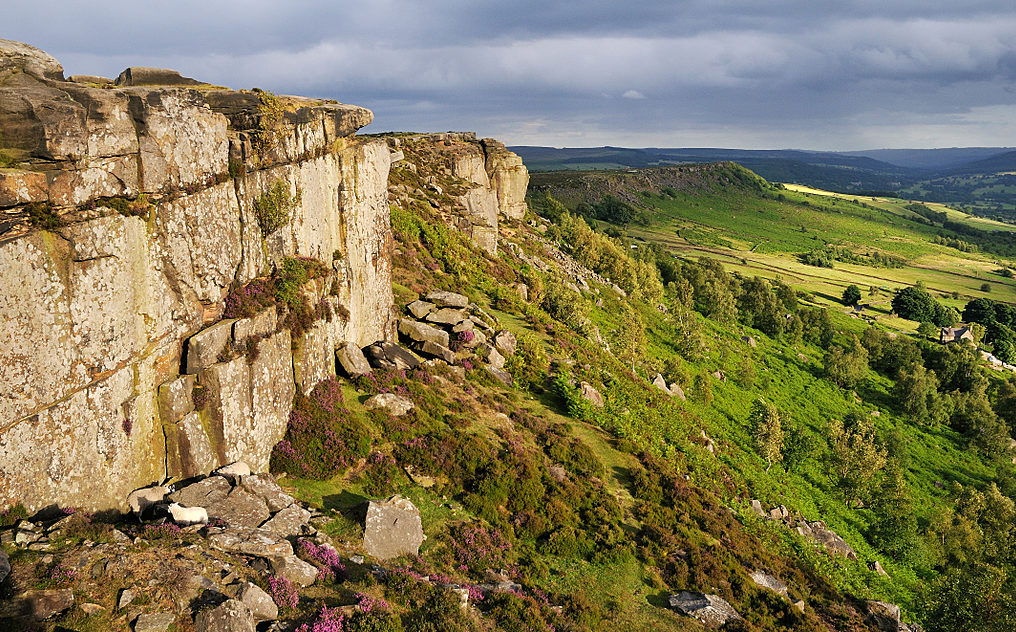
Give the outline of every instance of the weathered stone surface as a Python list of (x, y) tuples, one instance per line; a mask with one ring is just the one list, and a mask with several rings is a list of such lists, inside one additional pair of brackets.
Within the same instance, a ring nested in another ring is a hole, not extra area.
[(230, 527), (239, 528), (256, 528), (265, 522), (270, 516), (266, 503), (258, 496), (240, 487), (231, 490), (226, 498), (203, 506), (207, 509), (209, 518), (221, 520)]
[(225, 320), (205, 329), (190, 337), (186, 344), (186, 372), (190, 374), (196, 374), (200, 371), (218, 362), (218, 357), (231, 339), (233, 320)]
[(436, 305), (433, 303), (421, 300), (417, 300), (407, 305), (407, 309), (414, 318), (418, 319), (422, 319), (436, 309)]
[(304, 395), (308, 395), (317, 384), (336, 375), (336, 364), (334, 330), (331, 324), (327, 321), (318, 321), (304, 332), (298, 343), (293, 355), (294, 374), (297, 386)]
[(213, 547), (228, 552), (262, 557), (275, 556), (286, 556), (293, 555), (292, 545), (284, 538), (273, 533), (259, 529), (224, 529), (211, 531), (208, 538), (209, 544)]
[(267, 336), (275, 332), (278, 326), (278, 319), (277, 310), (274, 306), (261, 312), (250, 318), (244, 318), (234, 321), (232, 334), (234, 342), (238, 345), (245, 344), (248, 339)]
[(855, 552), (849, 544), (833, 531), (827, 528), (824, 522), (816, 521), (815, 522), (798, 524), (798, 532), (812, 539), (823, 546), (831, 553), (845, 557), (852, 560), (856, 560), (857, 556)]
[(182, 488), (169, 495), (169, 500), (188, 507), (203, 507), (207, 508), (226, 499), (231, 491), (231, 486), (225, 478), (216, 476), (211, 476)]
[(486, 156), (485, 167), (490, 179), (491, 185), (495, 190), (500, 214), (512, 219), (522, 219), (527, 209), (525, 201), (525, 197), (529, 181), (529, 174), (520, 157), (512, 152), (507, 150), (503, 144), (493, 139), (482, 139), (482, 143)]
[(887, 577), (889, 576), (882, 566), (877, 560), (868, 564), (870, 570), (874, 571), (874, 572), (883, 577)]
[(721, 627), (731, 621), (743, 619), (730, 604), (718, 596), (697, 592), (683, 591), (677, 594), (670, 596), (668, 602), (670, 607), (688, 616), (696, 618), (707, 627), (715, 629)]
[(869, 600), (864, 603), (867, 611), (867, 616), (865, 620), (868, 624), (880, 630), (887, 632), (897, 632), (901, 626), (901, 615), (899, 606), (894, 604), (879, 601)]
[(432, 326), (409, 319), (400, 319), (398, 326), (398, 330), (400, 334), (414, 341), (421, 342), (431, 342), (446, 347), (448, 346), (450, 338), (448, 332), (442, 330)]
[(302, 507), (298, 504), (293, 504), (278, 512), (269, 520), (260, 526), (261, 529), (272, 532), (284, 537), (291, 537), (300, 535), (302, 531), (302, 527), (308, 523), (311, 516), (310, 512)]
[(372, 367), (405, 370), (415, 368), (421, 363), (420, 359), (408, 350), (392, 342), (381, 342), (368, 346), (364, 351)]
[(477, 355), (486, 361), (491, 366), (498, 368), (503, 368), (505, 363), (505, 359), (491, 344), (483, 343), (476, 346), (476, 351)]
[(2, 583), (10, 573), (11, 569), (9, 558), (6, 552), (0, 549), (0, 583)]
[(269, 595), (263, 590), (255, 584), (246, 581), (240, 588), (237, 593), (237, 597), (250, 611), (254, 618), (255, 622), (275, 620), (278, 616), (278, 607)]
[(673, 396), (662, 375), (663, 374), (657, 374), (652, 383), (655, 387), (665, 393), (669, 396)]
[(169, 613), (156, 613), (154, 614), (145, 614), (139, 615), (135, 622), (133, 628), (134, 632), (165, 632), (175, 623), (177, 618), (175, 614)]
[(354, 344), (350, 343), (345, 343), (336, 350), (336, 360), (348, 377), (356, 377), (365, 375), (371, 372), (372, 368), (360, 348)]
[(194, 625), (196, 632), (255, 632), (255, 620), (251, 612), (246, 605), (236, 599), (230, 599), (215, 608), (201, 611), (195, 618)]
[(424, 321), (445, 325), (453, 325), (463, 321), (466, 317), (465, 311), (461, 309), (449, 308), (440, 308), (427, 314)]
[(506, 330), (499, 330), (494, 336), (493, 343), (500, 353), (506, 357), (514, 355), (517, 347), (517, 340), (513, 333)]
[(52, 589), (50, 590), (30, 590), (16, 597), (25, 604), (28, 616), (37, 621), (41, 621), (67, 610), (74, 604), (74, 598), (73, 591), (69, 589)]
[(772, 575), (756, 569), (749, 574), (756, 585), (773, 591), (783, 596), (787, 596), (788, 590), (786, 584), (781, 581), (776, 577)]
[(759, 516), (766, 517), (766, 514), (759, 500), (753, 499), (750, 504), (752, 510), (755, 514)]
[(44, 202), (49, 200), (49, 188), (45, 174), (38, 172), (3, 169), (0, 172), (0, 207), (7, 207), (34, 202)]
[(208, 434), (199, 414), (192, 411), (176, 423), (165, 427), (167, 439), (167, 463), (169, 475), (180, 478), (187, 478), (208, 473), (218, 465), (219, 461)]
[(485, 365), (485, 370), (505, 386), (511, 386), (513, 382), (511, 375), (506, 370), (489, 365)]
[(143, 86), (150, 85), (173, 86), (188, 86), (199, 85), (203, 82), (183, 76), (177, 71), (163, 68), (143, 67), (129, 67), (120, 73), (113, 83), (118, 86)]
[(304, 587), (309, 586), (315, 582), (318, 572), (318, 568), (294, 555), (286, 555), (284, 556), (273, 556), (269, 557), (269, 563), (274, 574), (285, 578), (294, 584)]
[(469, 304), (469, 300), (465, 295), (442, 290), (438, 290), (427, 293), (426, 300), (442, 308), (466, 308)]
[(364, 540), (364, 548), (369, 555), (381, 560), (391, 559), (403, 555), (418, 555), (419, 547), (425, 539), (419, 510), (408, 499), (398, 496), (382, 501), (371, 501), (368, 506), (365, 523)]
[(60, 81), (64, 79), (62, 65), (54, 58), (40, 49), (20, 42), (6, 39), (0, 39), (0, 83), (9, 76), (19, 71), (34, 77)]
[(97, 84), (102, 85), (113, 84), (114, 80), (110, 78), (96, 75), (72, 75), (66, 78), (70, 82), (86, 84)]
[(415, 407), (414, 403), (409, 399), (392, 393), (380, 393), (369, 398), (364, 402), (364, 406), (369, 409), (383, 409), (393, 416), (398, 417), (405, 415)]
[(602, 395), (590, 384), (584, 381), (580, 383), (580, 393), (583, 399), (584, 399), (596, 408), (604, 408), (604, 401)]
[(679, 398), (682, 401), (686, 401), (686, 395), (682, 387), (676, 383), (672, 383), (669, 387), (669, 390), (672, 396)]
[(272, 475), (266, 474), (254, 474), (244, 477), (241, 486), (264, 500), (269, 510), (274, 513), (282, 510), (296, 502), (294, 498), (283, 491)]
[(193, 375), (183, 375), (176, 379), (159, 386), (159, 407), (160, 417), (163, 423), (172, 423), (181, 420), (194, 409), (192, 392), (194, 387), (195, 379)]
[(419, 345), (419, 351), (424, 354), (442, 360), (451, 365), (455, 359), (455, 353), (446, 347), (428, 340)]
[(750, 347), (755, 348), (757, 347), (757, 343), (755, 339), (751, 336), (742, 336), (742, 340), (746, 342)]

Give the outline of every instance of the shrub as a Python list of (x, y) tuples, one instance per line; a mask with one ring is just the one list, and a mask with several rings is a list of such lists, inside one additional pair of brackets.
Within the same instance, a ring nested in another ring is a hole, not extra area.
[(28, 214), (28, 220), (31, 225), (38, 228), (49, 230), (57, 228), (63, 223), (55, 213), (51, 204), (42, 202), (32, 202), (25, 207)]
[(512, 376), (515, 381), (521, 385), (538, 386), (542, 384), (550, 366), (550, 362), (542, 343), (532, 334), (525, 331), (522, 335), (518, 336), (516, 353), (507, 360), (505, 368)]
[(290, 192), (290, 187), (287, 181), (280, 179), (274, 182), (270, 187), (256, 198), (253, 205), (255, 215), (262, 233), (266, 237), (280, 228), (288, 222), (292, 210), (301, 202), (302, 193), (298, 187), (294, 196)]

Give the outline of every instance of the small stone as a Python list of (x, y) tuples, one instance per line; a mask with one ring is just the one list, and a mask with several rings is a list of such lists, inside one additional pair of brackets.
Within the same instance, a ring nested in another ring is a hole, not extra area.
[(884, 569), (881, 565), (877, 560), (868, 564), (870, 570), (874, 571), (879, 575), (885, 577), (889, 577), (888, 573)]
[(743, 619), (730, 604), (716, 595), (705, 594), (700, 592), (683, 591), (669, 597), (668, 602), (670, 607), (688, 616), (694, 617), (710, 628), (719, 628), (731, 621)]
[(69, 589), (55, 589), (51, 590), (29, 590), (18, 597), (26, 606), (28, 616), (37, 621), (42, 621), (67, 610), (74, 605), (73, 592)]
[(686, 401), (686, 396), (684, 391), (682, 387), (676, 383), (671, 383), (668, 389), (672, 396), (678, 397), (681, 401)]
[(755, 570), (750, 573), (750, 575), (755, 584), (761, 587), (766, 588), (783, 596), (788, 595), (788, 589), (785, 583), (781, 581), (776, 577), (759, 570)]
[(872, 600), (867, 600), (865, 604), (868, 614), (865, 621), (869, 625), (886, 632), (897, 632), (901, 624), (901, 615), (899, 606), (885, 602)]
[(430, 342), (447, 347), (449, 343), (450, 339), (448, 332), (442, 330), (427, 324), (407, 319), (400, 319), (398, 327), (399, 333), (409, 339), (418, 342)]
[(214, 474), (226, 478), (232, 485), (236, 485), (240, 483), (242, 478), (251, 474), (251, 469), (247, 463), (241, 461), (237, 461), (218, 468), (214, 470)]
[(256, 622), (275, 620), (278, 616), (278, 607), (269, 595), (263, 590), (253, 583), (247, 582), (242, 586), (238, 592), (237, 597), (251, 612)]
[(507, 357), (514, 355), (517, 348), (517, 340), (513, 333), (506, 330), (501, 330), (496, 333), (493, 339), (494, 345), (503, 356)]
[(245, 489), (264, 500), (270, 512), (276, 513), (297, 502), (293, 497), (284, 492), (271, 474), (263, 473), (245, 477), (241, 485)]
[(206, 506), (209, 518), (221, 520), (231, 527), (238, 528), (254, 528), (265, 522), (270, 516), (266, 503), (261, 498), (241, 487), (237, 487), (231, 490), (227, 498), (215, 503), (211, 503)]
[(452, 327), (452, 332), (457, 334), (466, 331), (471, 331), (476, 327), (474, 321), (466, 319), (456, 324)]
[(267, 558), (274, 574), (281, 576), (293, 583), (304, 587), (312, 585), (317, 578), (318, 568), (294, 555), (287, 555), (285, 556), (274, 556)]
[(106, 608), (98, 604), (87, 602), (79, 606), (82, 611), (88, 616), (92, 616), (106, 610)]
[(673, 396), (665, 380), (661, 374), (657, 374), (654, 379), (652, 383), (655, 387), (669, 396)]
[(398, 417), (402, 416), (414, 409), (415, 405), (412, 401), (405, 397), (390, 393), (380, 393), (369, 398), (364, 402), (364, 406), (369, 409), (375, 409), (380, 408), (385, 410), (393, 416)]
[(225, 499), (230, 491), (231, 485), (224, 477), (212, 476), (187, 486), (169, 495), (170, 500), (188, 507), (205, 507)]
[(250, 610), (240, 601), (233, 599), (229, 599), (214, 609), (204, 610), (199, 613), (195, 619), (195, 632), (255, 632), (255, 619)]
[(593, 406), (599, 408), (603, 408), (605, 404), (602, 395), (591, 385), (587, 382), (584, 381), (580, 383), (580, 396)]
[(354, 555), (349, 558), (351, 562), (358, 565), (362, 565), (364, 562), (364, 557), (361, 555), (356, 554), (358, 555)]
[(757, 348), (757, 343), (755, 339), (751, 336), (742, 336), (742, 340), (746, 342), (749, 346), (753, 348)]
[(117, 603), (117, 609), (121, 610), (134, 601), (136, 594), (135, 590), (131, 588), (121, 590)]
[(426, 296), (426, 300), (440, 307), (466, 308), (469, 304), (469, 299), (464, 295), (446, 291), (432, 291)]
[(799, 599), (792, 602), (792, 606), (798, 610), (803, 613), (805, 612), (805, 607), (806, 605), (804, 599)]
[(766, 517), (766, 513), (763, 508), (759, 500), (753, 499), (750, 504), (751, 504), (751, 508), (753, 512), (760, 516)]
[(134, 626), (134, 632), (165, 632), (172, 625), (176, 622), (176, 615), (169, 613), (158, 613), (154, 614), (141, 614), (136, 620)]
[(485, 370), (502, 384), (508, 387), (512, 386), (513, 382), (512, 375), (503, 369), (489, 365), (485, 365)]

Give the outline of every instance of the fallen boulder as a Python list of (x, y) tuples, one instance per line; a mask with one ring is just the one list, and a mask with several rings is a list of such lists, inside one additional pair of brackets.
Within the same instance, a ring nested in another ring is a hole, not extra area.
[(414, 409), (415, 405), (412, 401), (405, 397), (390, 393), (380, 393), (369, 398), (364, 402), (364, 406), (369, 409), (383, 409), (393, 416), (398, 417), (405, 415)]
[(372, 369), (371, 365), (359, 347), (352, 343), (347, 342), (340, 346), (336, 351), (336, 360), (348, 377), (353, 378), (365, 375), (370, 373)]
[(385, 500), (370, 501), (365, 519), (364, 548), (369, 555), (381, 560), (391, 559), (403, 555), (417, 555), (420, 547), (425, 538), (422, 527), (420, 512), (410, 500), (397, 495)]
[(605, 404), (602, 395), (593, 386), (584, 381), (580, 383), (580, 396), (593, 406), (599, 408), (603, 408)]
[(425, 298), (427, 301), (432, 303), (439, 307), (466, 308), (469, 304), (469, 299), (464, 295), (447, 291), (431, 291)]
[(672, 397), (673, 395), (668, 386), (665, 379), (663, 378), (662, 374), (657, 374), (653, 380), (652, 384), (661, 391), (668, 395)]
[(787, 585), (774, 576), (759, 570), (751, 571), (750, 576), (755, 584), (761, 587), (766, 588), (783, 596), (787, 596), (788, 592)]
[(668, 602), (670, 607), (685, 615), (698, 619), (707, 627), (716, 629), (721, 627), (729, 622), (743, 619), (733, 607), (719, 596), (690, 591), (683, 591), (677, 594), (670, 596)]
[(303, 587), (310, 586), (316, 580), (318, 573), (317, 567), (301, 559), (295, 555), (287, 555), (283, 556), (272, 556), (268, 558), (272, 571), (275, 575), (283, 577), (292, 583)]
[(417, 342), (431, 342), (446, 347), (448, 346), (450, 338), (448, 332), (442, 330), (427, 324), (408, 319), (400, 319), (398, 326), (398, 330), (401, 335)]
[(250, 610), (241, 602), (235, 599), (229, 599), (217, 607), (212, 609), (201, 611), (194, 620), (194, 627), (197, 632), (255, 632), (255, 619)]

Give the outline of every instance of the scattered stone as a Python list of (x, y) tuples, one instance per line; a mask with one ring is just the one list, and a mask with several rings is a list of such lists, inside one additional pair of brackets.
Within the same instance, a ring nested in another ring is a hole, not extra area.
[(759, 500), (753, 499), (751, 502), (751, 508), (753, 512), (762, 517), (766, 517), (767, 515), (762, 506)]
[(364, 564), (364, 557), (361, 555), (357, 555), (350, 556), (350, 561), (355, 564), (360, 565)]
[(746, 335), (742, 337), (742, 340), (746, 342), (749, 346), (753, 348), (757, 348), (757, 343), (755, 339), (751, 336)]
[(720, 381), (725, 383), (726, 382), (726, 378), (724, 373), (721, 369), (716, 371), (711, 374), (714, 378)]
[(447, 347), (437, 343), (429, 341), (424, 341), (419, 348), (420, 352), (426, 355), (442, 360), (451, 365), (455, 360), (455, 354)]
[(52, 589), (50, 590), (31, 590), (24, 593), (17, 598), (24, 604), (24, 609), (29, 617), (37, 621), (42, 621), (67, 610), (74, 605), (74, 597), (71, 589)]
[(121, 590), (117, 603), (117, 609), (122, 610), (136, 598), (136, 591), (131, 588)]
[(705, 447), (710, 453), (715, 454), (716, 452), (716, 446), (714, 441), (706, 434), (704, 430), (700, 430), (700, 434), (702, 438), (706, 443)]
[(454, 325), (465, 320), (467, 316), (464, 310), (460, 309), (446, 308), (442, 308), (427, 314), (424, 320), (428, 322), (445, 325)]
[(506, 330), (501, 330), (496, 333), (493, 340), (495, 348), (506, 357), (513, 356), (517, 348), (517, 340), (513, 333)]
[(176, 615), (169, 613), (156, 613), (154, 614), (145, 614), (139, 615), (134, 624), (134, 632), (166, 632), (176, 621)]
[(231, 490), (227, 497), (221, 501), (215, 503), (211, 503), (206, 506), (209, 518), (221, 520), (231, 527), (238, 528), (256, 528), (270, 518), (270, 513), (264, 500), (241, 487), (237, 487)]
[(309, 586), (314, 583), (317, 577), (318, 571), (317, 567), (301, 559), (295, 555), (287, 555), (283, 556), (274, 556), (267, 558), (274, 574), (285, 578), (295, 584), (305, 587)]
[(410, 500), (397, 495), (385, 500), (370, 501), (365, 519), (364, 548), (369, 555), (381, 560), (391, 559), (403, 555), (417, 555), (420, 547), (425, 538), (419, 511)]
[(436, 309), (436, 305), (430, 302), (421, 300), (417, 300), (407, 305), (407, 309), (414, 318), (419, 319), (423, 319), (428, 314)]
[(224, 477), (212, 476), (187, 486), (169, 495), (169, 499), (182, 505), (189, 507), (199, 506), (206, 507), (226, 499), (231, 489), (231, 485)]
[(353, 378), (371, 373), (372, 368), (364, 354), (359, 347), (352, 343), (347, 342), (340, 346), (336, 351), (336, 360), (348, 377)]
[(600, 408), (604, 408), (604, 400), (601, 394), (591, 385), (587, 382), (584, 381), (580, 383), (580, 391), (581, 397), (595, 407)]
[(788, 590), (786, 584), (781, 581), (776, 577), (759, 570), (751, 571), (750, 576), (756, 585), (773, 591), (783, 596), (787, 596)]
[(686, 401), (686, 395), (682, 387), (676, 383), (672, 383), (669, 387), (669, 391), (671, 395), (677, 397), (682, 401)]
[(82, 611), (88, 616), (92, 616), (106, 610), (106, 608), (98, 604), (94, 603), (86, 602), (79, 606)]
[(283, 537), (293, 537), (301, 534), (303, 526), (309, 523), (311, 515), (309, 511), (305, 509), (298, 504), (293, 504), (288, 507), (278, 512), (270, 519), (260, 526), (261, 529), (272, 532)]
[(431, 291), (425, 298), (428, 301), (440, 307), (466, 308), (469, 304), (469, 299), (463, 295), (447, 291), (439, 291)]
[(520, 298), (524, 301), (529, 302), (529, 287), (524, 283), (516, 283), (514, 287)]
[(498, 368), (503, 368), (506, 359), (499, 353), (495, 347), (486, 343), (476, 346), (476, 351), (477, 355), (486, 361), (491, 366)]
[(416, 342), (431, 342), (446, 347), (448, 346), (450, 339), (448, 332), (442, 330), (427, 324), (408, 319), (400, 319), (398, 326), (398, 330), (400, 334)]
[(246, 605), (236, 599), (230, 599), (213, 609), (204, 610), (200, 612), (195, 619), (195, 632), (255, 632), (255, 621), (253, 615)]
[(877, 628), (886, 632), (897, 632), (901, 626), (901, 618), (900, 609), (898, 605), (873, 600), (869, 600), (864, 603), (868, 614), (865, 620), (867, 624)]
[(683, 591), (677, 594), (670, 596), (668, 602), (670, 607), (686, 615), (697, 619), (710, 628), (719, 628), (732, 621), (743, 619), (730, 604), (718, 596), (690, 591)]
[(826, 527), (824, 522), (818, 521), (809, 523), (802, 521), (797, 527), (798, 533), (811, 539), (825, 547), (831, 553), (843, 556), (852, 560), (857, 560), (857, 556), (854, 550), (839, 536), (834, 532)]
[(208, 539), (212, 547), (226, 552), (257, 556), (284, 556), (293, 554), (292, 545), (285, 539), (273, 533), (258, 529), (224, 529), (210, 535)]
[(669, 396), (673, 396), (662, 375), (663, 374), (657, 374), (653, 380), (652, 384), (657, 388)]
[(276, 513), (294, 504), (296, 500), (291, 496), (283, 491), (272, 475), (268, 474), (254, 474), (244, 478), (242, 487), (264, 500), (270, 512)]
[(422, 361), (411, 352), (397, 344), (385, 341), (381, 341), (368, 346), (364, 351), (368, 361), (373, 368), (406, 370), (416, 368)]
[(263, 590), (255, 584), (248, 582), (241, 586), (237, 594), (237, 598), (249, 609), (256, 622), (275, 620), (278, 616), (278, 607), (269, 595)]
[(508, 372), (503, 369), (489, 365), (485, 365), (485, 370), (502, 384), (509, 387), (513, 384), (513, 378)]
[(884, 569), (881, 565), (877, 560), (868, 564), (869, 569), (875, 572), (879, 575), (885, 577), (889, 577), (888, 573)]
[(804, 599), (799, 599), (792, 602), (792, 606), (797, 609), (804, 614), (806, 605)]
[(380, 393), (369, 398), (364, 402), (364, 406), (369, 409), (383, 409), (393, 416), (400, 417), (406, 414), (415, 408), (415, 404), (409, 399), (405, 397), (391, 393)]

